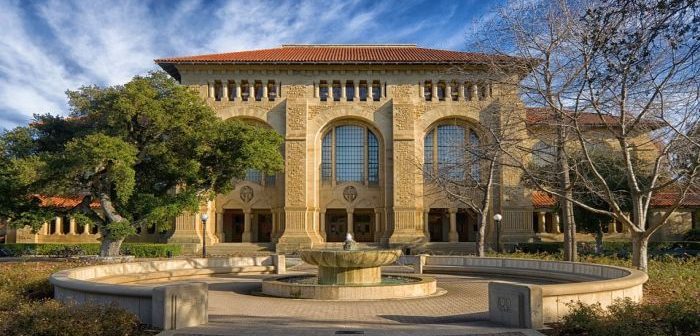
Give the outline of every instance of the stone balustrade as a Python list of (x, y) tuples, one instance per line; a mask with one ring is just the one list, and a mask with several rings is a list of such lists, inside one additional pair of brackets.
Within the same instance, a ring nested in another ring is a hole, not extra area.
[[(544, 323), (557, 322), (570, 311), (569, 304), (575, 301), (590, 304), (600, 303), (604, 309), (616, 300), (628, 298), (635, 302), (640, 302), (642, 298), (642, 286), (648, 279), (647, 274), (640, 271), (616, 266), (558, 261), (504, 258), (484, 258), (465, 256), (420, 256), (410, 259), (405, 259), (406, 264), (413, 263), (415, 268), (423, 260), (422, 271), (430, 273), (480, 274), (520, 278), (524, 279), (523, 283), (508, 283), (509, 286), (490, 286), (489, 296), (502, 298), (498, 300), (490, 300), (491, 317), (499, 322), (519, 327), (536, 327)], [(550, 281), (554, 284), (536, 285), (528, 284), (527, 279)], [(528, 298), (529, 302), (514, 302), (512, 301)], [(513, 314), (503, 314), (504, 310)], [(511, 316), (510, 321), (503, 316)], [(531, 321), (531, 323), (519, 323), (524, 321)], [(496, 318), (496, 314), (502, 318)]]
[(182, 282), (158, 285), (134, 284), (138, 282), (154, 282), (185, 279), (195, 277), (199, 278), (216, 274), (263, 274), (272, 273), (281, 274), (285, 273), (285, 259), (283, 255), (273, 256), (221, 258), (198, 258), (148, 261), (90, 266), (66, 270), (55, 273), (49, 279), (54, 288), (54, 296), (56, 300), (66, 303), (79, 303), (114, 304), (137, 315), (141, 322), (163, 329), (174, 329), (207, 323), (207, 284), (192, 282)]

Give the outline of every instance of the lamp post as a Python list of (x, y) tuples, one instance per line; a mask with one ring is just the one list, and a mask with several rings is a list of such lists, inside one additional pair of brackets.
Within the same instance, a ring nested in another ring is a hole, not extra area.
[(205, 213), (201, 215), (202, 227), (202, 241), (203, 245), (202, 250), (202, 257), (206, 259), (206, 223), (209, 217), (208, 214)]
[(502, 219), (502, 215), (497, 213), (498, 214), (495, 214), (493, 218), (496, 224), (496, 239), (497, 237), (496, 246), (497, 252), (501, 253), (500, 242), (500, 224)]

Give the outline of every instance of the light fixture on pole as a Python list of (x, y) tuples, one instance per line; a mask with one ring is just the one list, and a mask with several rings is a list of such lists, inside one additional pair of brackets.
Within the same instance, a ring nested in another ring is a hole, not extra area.
[(502, 218), (502, 215), (498, 213), (494, 215), (493, 218), (496, 224), (496, 239), (497, 237), (496, 246), (497, 252), (501, 253), (500, 240), (500, 226)]
[(202, 257), (206, 259), (206, 224), (209, 217), (208, 214), (205, 213), (201, 215), (202, 227)]

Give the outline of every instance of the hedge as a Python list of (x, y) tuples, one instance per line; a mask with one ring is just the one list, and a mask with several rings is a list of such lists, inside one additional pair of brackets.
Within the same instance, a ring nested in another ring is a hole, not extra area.
[[(696, 254), (700, 253), (700, 242), (690, 241), (681, 241), (679, 242), (649, 242), (649, 250), (650, 254), (672, 254), (677, 251), (688, 252)], [(515, 249), (527, 253), (540, 253), (555, 254), (563, 251), (563, 242), (537, 242), (535, 243), (519, 243), (515, 245)], [(627, 255), (631, 255), (631, 242), (627, 241), (603, 241), (603, 254), (608, 255), (614, 254), (623, 256)], [(584, 242), (577, 242), (578, 251), (584, 254), (593, 253), (595, 249), (595, 242), (590, 241)]]
[[(95, 255), (99, 254), (100, 244), (92, 243), (72, 244), (49, 243), (45, 244), (25, 243), (27, 244), (0, 244), (0, 255), (10, 256), (37, 255), (67, 257), (81, 255)], [(176, 244), (138, 243), (124, 243), (121, 247), (121, 254), (126, 255), (131, 255), (142, 258), (150, 258), (167, 257), (169, 253), (173, 256), (177, 256), (181, 254), (181, 245)]]

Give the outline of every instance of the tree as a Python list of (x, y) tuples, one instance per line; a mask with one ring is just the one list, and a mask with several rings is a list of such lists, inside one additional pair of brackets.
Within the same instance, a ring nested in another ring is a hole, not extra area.
[(33, 152), (29, 158), (37, 161), (34, 171), (37, 177), (21, 197), (26, 198), (33, 194), (67, 194), (84, 196), (83, 203), (88, 204), (93, 200), (100, 200), (101, 216), (88, 215), (99, 224), (102, 235), (101, 256), (117, 255), (125, 237), (134, 233), (136, 226), (167, 228), (172, 219), (184, 211), (195, 211), (200, 202), (232, 189), (232, 180), (244, 177), (246, 170), (251, 168), (271, 173), (283, 169), (283, 161), (280, 152), (282, 137), (273, 130), (251, 126), (235, 120), (220, 120), (209, 106), (195, 93), (177, 83), (162, 72), (155, 72), (145, 77), (138, 76), (125, 85), (102, 88), (91, 86), (68, 92), (71, 114), (66, 118), (45, 115), (36, 117), (36, 121), (29, 126), (13, 131), (32, 133), (30, 144)]

